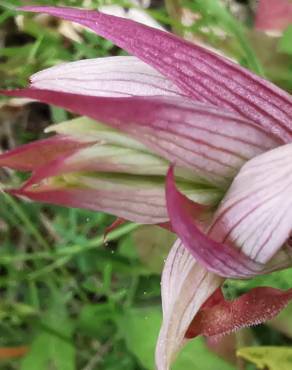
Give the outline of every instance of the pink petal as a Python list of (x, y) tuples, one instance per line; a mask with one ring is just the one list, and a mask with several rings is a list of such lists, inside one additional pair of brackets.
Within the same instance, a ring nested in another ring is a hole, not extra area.
[(48, 162), (66, 155), (70, 153), (71, 154), (83, 147), (89, 145), (89, 143), (80, 139), (78, 139), (62, 135), (58, 135), (50, 138), (41, 140), (21, 146), (15, 149), (13, 149), (0, 155), (0, 166), (14, 169), (22, 171), (33, 171), (41, 167)]
[(39, 72), (35, 74), (30, 78), (31, 86), (35, 88), (52, 90), (85, 95), (111, 97), (136, 96), (140, 95), (144, 96), (151, 95), (181, 95), (177, 87), (170, 81), (150, 66), (134, 57), (124, 56), (118, 56), (94, 59), (89, 59), (68, 63), (61, 64)]
[(67, 155), (63, 155), (58, 157), (52, 161), (48, 158), (48, 162), (44, 164), (42, 168), (35, 172), (30, 181), (36, 183), (47, 177), (59, 176), (72, 172), (97, 172), (122, 173), (144, 175), (165, 176), (169, 165), (166, 161), (154, 155), (140, 151), (121, 147), (101, 144), (97, 143), (75, 151)]
[(232, 246), (221, 243), (211, 239), (200, 230), (194, 217), (193, 212), (197, 213), (198, 205), (192, 202), (176, 189), (173, 172), (173, 168), (170, 168), (167, 176), (166, 187), (166, 198), (168, 213), (172, 227), (184, 245), (198, 261), (210, 271), (224, 277), (239, 278), (245, 278), (257, 275), (263, 271), (264, 266), (255, 262), (251, 259)]
[(283, 31), (288, 25), (292, 23), (292, 4), (290, 0), (259, 0), (256, 16), (255, 27), (260, 30), (266, 30), (264, 31), (272, 30)]
[(236, 299), (231, 301), (227, 301), (222, 298), (219, 302), (208, 305), (202, 308), (195, 317), (186, 334), (186, 338), (192, 338), (198, 335), (215, 336), (227, 334), (232, 332), (241, 328), (260, 324), (275, 317), (282, 309), (284, 309), (292, 298), (292, 289), (285, 291), (269, 287), (257, 287)]
[(111, 145), (126, 148), (132, 149), (152, 154), (151, 151), (145, 147), (142, 143), (137, 140), (132, 138), (128, 135), (118, 130), (106, 125), (86, 117), (83, 116), (49, 126), (45, 129), (45, 133), (53, 133), (68, 136), (90, 142), (94, 142), (102, 144)]
[(271, 132), (289, 142), (292, 136), (292, 99), (287, 93), (268, 82), (226, 59), (211, 52), (197, 45), (192, 44), (169, 33), (154, 29), (132, 21), (92, 11), (61, 7), (57, 8), (37, 6), (28, 6), (20, 9), (28, 11), (45, 13), (76, 22), (90, 28), (98, 34), (110, 40), (153, 67), (175, 83), (187, 95), (199, 101), (210, 103), (239, 113), (243, 116), (257, 123)]
[(279, 145), (279, 141), (259, 127), (235, 114), (224, 111), (220, 111), (215, 107), (192, 103), (183, 97), (143, 97), (121, 98), (102, 98), (36, 89), (29, 89), (6, 91), (2, 91), (3, 95), (35, 98), (40, 101), (56, 105), (103, 122), (111, 126), (127, 133), (150, 148), (158, 155), (179, 166), (191, 169), (200, 177), (219, 185), (228, 183), (242, 165), (249, 159), (269, 149)]
[(195, 316), (198, 312), (203, 304), (223, 282), (223, 279), (205, 270), (182, 245), (179, 239), (174, 245), (171, 250), (166, 261), (162, 276), (161, 292), (162, 296), (163, 316), (163, 322), (157, 344), (156, 351), (156, 362), (158, 370), (168, 370), (172, 361), (174, 360), (176, 354), (185, 343), (185, 335)]
[(149, 181), (134, 179), (109, 178), (98, 175), (94, 177), (73, 174), (63, 178), (57, 179), (46, 179), (38, 184), (32, 184), (29, 182), (20, 189), (10, 191), (11, 194), (24, 197), (36, 201), (59, 205), (68, 207), (81, 208), (97, 211), (105, 212), (131, 221), (145, 224), (162, 223), (168, 220), (165, 204), (163, 183), (158, 183), (154, 184)]
[[(153, 223), (172, 231), (168, 221), (168, 217), (165, 200), (164, 177), (139, 174), (135, 175), (130, 173), (114, 172), (112, 167), (107, 169), (113, 171), (105, 173), (94, 171), (88, 172), (85, 165), (73, 169), (69, 167), (62, 168), (63, 156), (58, 164), (58, 160), (53, 161), (34, 171), (32, 175), (20, 189), (9, 190), (11, 194), (23, 196), (32, 200), (66, 206), (106, 212), (131, 221), (148, 224)], [(209, 208), (218, 202), (218, 192), (195, 183), (188, 183), (181, 177), (180, 187), (188, 197), (201, 203), (199, 210), (207, 212)], [(99, 169), (104, 170), (102, 161)]]
[[(270, 261), (273, 263), (275, 254), (279, 251), (288, 239), (292, 231), (292, 161), (292, 144), (288, 144), (265, 153), (247, 162), (236, 177), (215, 216), (213, 224), (208, 235), (225, 244), (232, 245), (258, 263), (265, 264)], [(291, 252), (282, 249), (281, 253), (286, 255), (286, 266), (292, 264)]]

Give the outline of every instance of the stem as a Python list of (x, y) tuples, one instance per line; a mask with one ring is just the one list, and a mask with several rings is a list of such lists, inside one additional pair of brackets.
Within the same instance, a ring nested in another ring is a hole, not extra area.
[[(101, 235), (88, 241), (88, 243), (83, 245), (75, 245), (60, 247), (54, 252), (38, 252), (31, 254), (20, 254), (15, 256), (5, 255), (1, 255), (1, 262), (4, 264), (8, 264), (21, 261), (33, 260), (46, 259), (52, 259), (64, 257), (71, 257), (67, 260), (76, 255), (92, 249), (97, 248), (105, 244), (104, 237), (105, 236)], [(126, 235), (140, 226), (139, 224), (129, 223), (111, 232), (107, 236), (107, 242), (109, 242), (118, 239), (123, 236)]]
[(22, 223), (26, 226), (30, 233), (35, 239), (38, 243), (44, 247), (44, 249), (49, 250), (50, 248), (49, 244), (46, 241), (41, 235), (38, 230), (35, 226), (29, 219), (21, 207), (11, 196), (4, 192), (3, 193), (5, 200), (12, 209)]

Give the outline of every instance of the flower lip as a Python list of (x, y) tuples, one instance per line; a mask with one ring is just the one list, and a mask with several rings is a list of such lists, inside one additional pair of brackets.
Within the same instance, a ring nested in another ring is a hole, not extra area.
[(203, 307), (195, 317), (186, 334), (186, 338), (193, 338), (198, 335), (211, 336), (222, 336), (244, 327), (258, 325), (265, 321), (270, 320), (286, 307), (292, 298), (292, 289), (285, 291), (269, 287), (257, 287), (242, 295), (238, 298), (231, 301), (226, 301), (219, 289), (219, 301), (206, 307)]

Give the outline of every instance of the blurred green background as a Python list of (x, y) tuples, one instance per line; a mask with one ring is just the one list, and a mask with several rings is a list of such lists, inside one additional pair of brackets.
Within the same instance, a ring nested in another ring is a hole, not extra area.
[[(0, 370), (153, 370), (155, 343), (161, 321), (160, 304), (160, 274), (164, 260), (173, 240), (173, 235), (154, 227), (124, 224), (110, 234), (106, 244), (103, 239), (104, 229), (113, 222), (114, 218), (105, 214), (25, 202), (1, 193), (0, 223)], [(17, 5), (37, 4), (81, 6), (91, 8), (114, 4), (127, 8), (143, 6), (148, 14), (163, 26), (192, 41), (199, 41), (214, 47), (253, 71), (270, 79), (288, 91), (292, 90), (292, 30), (290, 26), (277, 38), (255, 31), (253, 24), (256, 1), (174, 0), (146, 2), (66, 0), (62, 1), (46, 0), (32, 1), (0, 0), (0, 79), (2, 88), (24, 86), (32, 73), (61, 62), (112, 55), (125, 54), (121, 50), (90, 32), (52, 18), (20, 13), (14, 10)], [(174, 370), (251, 370), (263, 363), (271, 370), (292, 370), (292, 354), (290, 346), (292, 342), (292, 307), (288, 307), (274, 323), (242, 331), (219, 342), (208, 346), (202, 338), (192, 341), (179, 357)], [(0, 132), (1, 152), (44, 136), (43, 129), (52, 123), (61, 122), (73, 116), (64, 111), (37, 103), (23, 104), (17, 101), (0, 100)], [(290, 288), (292, 280), (292, 269), (248, 281), (227, 281), (223, 289), (228, 297), (233, 298), (255, 286), (268, 285), (280, 288)], [(1, 169), (0, 180), (3, 185), (20, 183), (26, 176)], [(242, 350), (242, 356), (251, 361), (235, 358), (235, 350), (246, 346), (256, 346), (256, 354)], [(266, 351), (266, 345), (277, 346), (271, 351)], [(193, 23), (188, 21), (195, 13), (197, 21)]]

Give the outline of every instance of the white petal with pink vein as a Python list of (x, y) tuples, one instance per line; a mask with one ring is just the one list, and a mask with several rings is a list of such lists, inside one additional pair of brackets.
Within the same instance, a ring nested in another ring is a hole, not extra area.
[(33, 75), (30, 80), (31, 86), (37, 88), (54, 90), (71, 93), (75, 93), (94, 96), (120, 97), (124, 96), (173, 95), (180, 94), (179, 90), (174, 84), (153, 68), (135, 57), (129, 56), (119, 56), (115, 57), (107, 57), (95, 59), (89, 59), (68, 63), (64, 63), (39, 72)]
[(286, 241), (292, 230), (292, 144), (288, 144), (269, 151), (248, 161), (242, 168), (232, 184), (227, 194), (218, 210), (212, 227), (208, 233), (211, 238), (216, 236), (216, 240), (235, 245), (254, 260), (261, 263), (266, 263), (276, 254)]
[(185, 334), (195, 315), (199, 310), (202, 305), (222, 283), (223, 279), (216, 275), (209, 272), (197, 262), (187, 249), (181, 243), (178, 239), (170, 251), (164, 267), (161, 286), (163, 314), (163, 321), (158, 340), (156, 350), (156, 364), (158, 370), (168, 370), (172, 361), (174, 360), (176, 354), (185, 342)]

